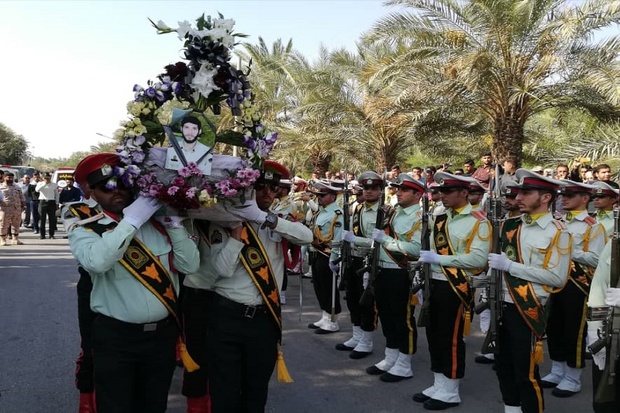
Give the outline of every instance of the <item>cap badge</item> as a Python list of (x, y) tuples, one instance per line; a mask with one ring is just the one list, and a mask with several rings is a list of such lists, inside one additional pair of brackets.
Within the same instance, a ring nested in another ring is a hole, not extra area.
[(113, 174), (113, 167), (107, 164), (103, 164), (101, 168), (101, 174), (104, 176), (109, 176)]
[(274, 179), (274, 175), (273, 172), (269, 171), (267, 171), (266, 173), (265, 171), (264, 179), (268, 180), (272, 180)]

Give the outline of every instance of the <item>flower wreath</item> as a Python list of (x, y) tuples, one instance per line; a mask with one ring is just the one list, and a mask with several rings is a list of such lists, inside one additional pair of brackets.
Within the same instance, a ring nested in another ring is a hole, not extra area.
[[(113, 135), (122, 143), (117, 150), (123, 165), (115, 168), (115, 176), (127, 186), (137, 185), (142, 195), (151, 196), (178, 210), (196, 209), (201, 206), (209, 207), (222, 200), (239, 200), (244, 203), (245, 189), (251, 187), (259, 176), (263, 161), (276, 143), (277, 133), (266, 130), (254, 105), (254, 99), (248, 77), (250, 66), (247, 73), (230, 65), (231, 51), (236, 44), (234, 39), (247, 36), (233, 32), (234, 20), (226, 19), (220, 14), (218, 19), (202, 16), (196, 20), (196, 29), (188, 21), (180, 22), (178, 29), (172, 29), (160, 20), (157, 24), (149, 20), (159, 34), (177, 33), (180, 40), (184, 40), (184, 61), (165, 66), (165, 72), (157, 76), (157, 81), (148, 81), (146, 87), (134, 85), (135, 99), (126, 105), (130, 116)], [(189, 114), (200, 118), (204, 129), (211, 130), (215, 143), (220, 142), (239, 146), (244, 149), (241, 157), (213, 155), (212, 173), (204, 175), (195, 162), (186, 163), (178, 170), (165, 170), (163, 159), (168, 148), (162, 146), (167, 139), (173, 147), (176, 140), (171, 128), (180, 118)], [(213, 119), (220, 115), (222, 106), (227, 106), (234, 117), (235, 129), (218, 132)], [(117, 184), (113, 178), (108, 184), (111, 188)]]

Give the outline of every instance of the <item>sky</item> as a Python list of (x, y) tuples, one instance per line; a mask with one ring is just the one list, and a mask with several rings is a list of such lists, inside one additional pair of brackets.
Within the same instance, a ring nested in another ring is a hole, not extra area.
[(93, 145), (111, 141), (96, 134), (111, 136), (121, 120), (126, 119), (126, 103), (133, 98), (132, 86), (137, 83), (143, 85), (162, 71), (165, 65), (178, 61), (182, 43), (175, 34), (157, 35), (147, 18), (157, 21), (162, 20), (171, 27), (177, 27), (177, 22), (185, 20), (192, 22), (203, 13), (216, 17), (218, 12), (236, 21), (235, 31), (249, 35), (245, 41), (256, 44), (260, 35), (269, 46), (280, 37), (285, 42), (293, 38), (293, 46), (311, 60), (317, 57), (321, 44), (331, 50), (344, 47), (355, 51), (355, 41), (380, 18), (398, 9), (383, 6), (381, 0), (236, 0), (182, 1), (162, 0), (140, 1), (53, 1), (4, 1), (0, 3), (0, 76), (3, 82), (0, 96), (0, 121), (27, 140), (31, 154), (48, 158), (65, 158), (77, 151), (86, 151)]

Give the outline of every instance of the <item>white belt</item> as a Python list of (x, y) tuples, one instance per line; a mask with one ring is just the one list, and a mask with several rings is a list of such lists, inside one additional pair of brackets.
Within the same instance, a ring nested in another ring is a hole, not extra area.
[(390, 269), (399, 269), (401, 268), (398, 264), (389, 262), (383, 262), (383, 261), (379, 263), (379, 265), (381, 268)]

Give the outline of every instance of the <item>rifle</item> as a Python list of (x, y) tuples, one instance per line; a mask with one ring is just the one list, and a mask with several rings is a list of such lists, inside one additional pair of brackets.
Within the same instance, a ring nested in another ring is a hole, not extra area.
[[(590, 351), (594, 354), (598, 353), (602, 348), (606, 348), (606, 355), (605, 366), (599, 383), (594, 396), (595, 403), (604, 403), (613, 401), (617, 399), (615, 381), (618, 380), (616, 366), (620, 357), (620, 307), (603, 306), (588, 309), (588, 319), (591, 321), (603, 321), (603, 326), (600, 334), (600, 338), (589, 346)], [(620, 207), (617, 206), (614, 210), (614, 230), (611, 242), (610, 286), (620, 287)]]
[[(485, 278), (488, 282), (487, 289), (487, 303), (491, 313), (489, 329), (486, 336), (481, 350), (482, 354), (497, 353), (498, 349), (497, 346), (498, 342), (497, 338), (498, 324), (500, 324), (502, 319), (503, 290), (502, 281), (502, 272), (492, 268), (490, 276)], [(498, 254), (502, 252), (500, 235), (501, 229), (501, 205), (499, 181), (499, 168), (496, 164), (495, 175), (495, 185), (490, 202), (490, 208), (493, 238), (492, 239), (492, 252)], [(479, 312), (476, 311), (480, 305), (473, 310), (479, 315), (483, 310)]]
[[(344, 241), (341, 246), (341, 254), (337, 261), (340, 263), (340, 282), (337, 288), (341, 291), (346, 291), (347, 280), (346, 276), (348, 267), (350, 262), (350, 243)], [(349, 200), (348, 177), (348, 171), (345, 170), (343, 200), (343, 218), (344, 222), (343, 229), (347, 231), (350, 229), (350, 209)]]
[[(365, 266), (357, 271), (357, 275), (362, 275), (364, 280), (368, 280), (359, 302), (360, 306), (365, 307), (373, 306), (374, 301), (374, 285), (378, 271), (379, 265), (381, 246), (377, 244), (375, 240), (372, 240), (370, 254), (365, 257)], [(384, 213), (383, 207), (384, 207), (385, 196), (382, 189), (380, 194), (375, 227), (377, 229), (383, 229)], [(383, 175), (383, 183), (382, 187), (385, 188), (385, 172)]]
[[(422, 327), (430, 327), (430, 311), (431, 285), (431, 266), (427, 263), (423, 263), (420, 267), (418, 264), (417, 275), (420, 280), (416, 286), (412, 288), (412, 293), (414, 294), (422, 288), (423, 290), (423, 300), (417, 322), (417, 326)], [(425, 188), (422, 200), (423, 206), (423, 211), (421, 229), (421, 250), (430, 250), (429, 206), (429, 202), (427, 190), (428, 186), (428, 183), (425, 178), (424, 188)]]

